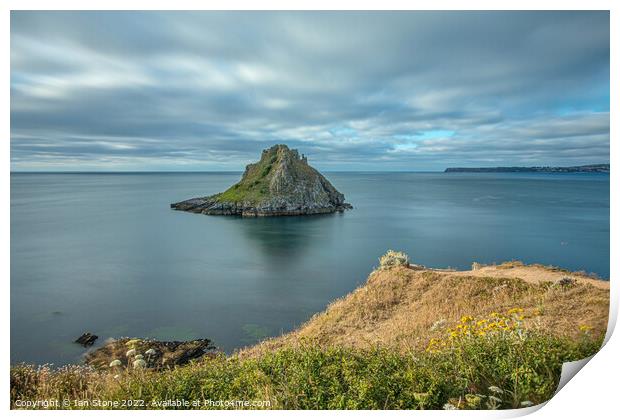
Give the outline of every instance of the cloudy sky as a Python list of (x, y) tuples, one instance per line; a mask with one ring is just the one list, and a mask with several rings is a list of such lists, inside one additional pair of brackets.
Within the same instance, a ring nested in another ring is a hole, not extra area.
[(310, 163), (323, 170), (442, 170), (448, 166), (565, 165), (609, 162), (609, 16), (607, 12), (419, 12), (378, 13), (66, 12), (11, 12), (11, 170), (240, 170), (270, 144), (285, 143), (309, 155)]

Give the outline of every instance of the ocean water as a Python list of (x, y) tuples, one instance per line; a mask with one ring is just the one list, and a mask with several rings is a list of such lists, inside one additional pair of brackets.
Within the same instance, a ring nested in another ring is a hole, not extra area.
[(334, 173), (325, 174), (355, 208), (345, 213), (322, 216), (250, 219), (200, 215), (170, 210), (169, 203), (221, 191), (238, 180), (240, 173), (68, 174), (16, 174), (11, 174), (11, 362), (58, 363), (78, 362), (84, 350), (72, 341), (87, 330), (100, 336), (97, 346), (109, 337), (130, 336), (174, 339), (211, 338), (220, 349), (228, 352), (295, 328), (330, 302), (361, 285), (387, 248), (406, 251), (414, 262), (434, 267), (468, 268), (472, 261), (491, 263), (514, 259), (594, 272), (606, 279), (609, 275), (609, 175), (597, 174)]

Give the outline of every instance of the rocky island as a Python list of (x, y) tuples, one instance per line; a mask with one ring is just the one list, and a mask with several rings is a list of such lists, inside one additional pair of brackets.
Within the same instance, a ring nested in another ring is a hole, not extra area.
[(172, 209), (180, 210), (209, 215), (237, 215), (247, 217), (270, 216), (308, 215), (340, 212), (353, 207), (345, 202), (345, 196), (336, 190), (327, 179), (307, 163), (307, 158), (294, 149), (290, 149), (285, 145), (276, 145), (263, 151), (259, 162), (247, 165), (241, 180), (224, 192), (204, 197), (195, 198), (171, 204)]

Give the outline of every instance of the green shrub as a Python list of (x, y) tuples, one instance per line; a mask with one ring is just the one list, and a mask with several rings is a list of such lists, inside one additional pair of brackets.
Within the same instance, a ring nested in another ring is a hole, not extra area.
[(260, 177), (262, 178), (266, 177), (269, 173), (272, 167), (271, 163), (262, 169)]
[(554, 394), (561, 372), (563, 362), (581, 359), (595, 353), (600, 346), (601, 339), (595, 340), (590, 336), (588, 328), (580, 327), (582, 334), (580, 340), (573, 340), (542, 333), (524, 328), (524, 319), (528, 317), (522, 308), (511, 308), (505, 314), (493, 313), (484, 318), (462, 317), (459, 324), (452, 328), (446, 329), (444, 337), (430, 339), (426, 352), (448, 361), (453, 367), (455, 377), (462, 381), (470, 394), (477, 396), (458, 400), (464, 405), (459, 407), (459, 402), (448, 401), (459, 408), (517, 408), (546, 401)]

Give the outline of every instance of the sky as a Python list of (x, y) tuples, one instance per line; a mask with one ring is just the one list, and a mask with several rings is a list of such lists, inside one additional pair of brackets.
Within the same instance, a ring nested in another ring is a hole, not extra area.
[(573, 165), (609, 162), (610, 37), (608, 12), (91, 12), (40, 12), (12, 11), (11, 20), (11, 171), (237, 171), (258, 158), (261, 150), (281, 142), (307, 155), (310, 164), (321, 170), (426, 171), (455, 166), (500, 166)]

